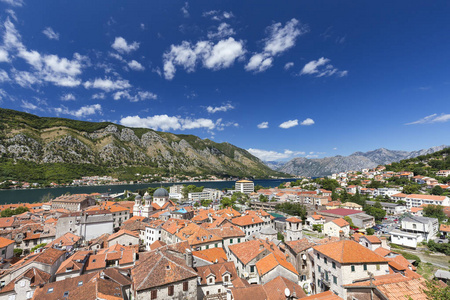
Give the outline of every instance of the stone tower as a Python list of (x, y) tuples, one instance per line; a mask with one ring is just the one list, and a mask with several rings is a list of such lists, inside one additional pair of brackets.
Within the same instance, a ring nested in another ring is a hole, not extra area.
[(142, 199), (140, 195), (137, 195), (135, 198), (135, 203), (133, 207), (133, 216), (140, 216), (141, 214), (141, 209), (142, 205), (141, 201)]
[(293, 217), (286, 219), (286, 233), (287, 233), (286, 237), (286, 241), (293, 241), (297, 240), (302, 239), (302, 220), (298, 218), (294, 217)]

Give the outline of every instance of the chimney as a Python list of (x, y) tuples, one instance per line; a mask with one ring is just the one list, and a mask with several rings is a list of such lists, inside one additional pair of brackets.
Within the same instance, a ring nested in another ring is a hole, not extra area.
[(259, 249), (262, 250), (264, 248), (263, 244), (260, 244), (260, 245)]
[(193, 268), (194, 264), (194, 261), (192, 251), (190, 249), (186, 249), (185, 254), (185, 258), (187, 266)]
[(340, 240), (344, 240), (345, 238), (344, 233), (341, 229), (339, 232), (339, 238)]

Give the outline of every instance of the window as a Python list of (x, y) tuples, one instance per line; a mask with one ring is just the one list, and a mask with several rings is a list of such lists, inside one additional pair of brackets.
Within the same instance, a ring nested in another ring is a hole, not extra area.
[(351, 267), (351, 272), (355, 272), (355, 267), (353, 264)]
[(328, 281), (329, 281), (329, 279), (328, 272), (325, 272), (325, 280)]
[(227, 275), (225, 276), (224, 277), (224, 282), (228, 282), (229, 280), (229, 276)]
[(336, 284), (337, 284), (337, 277), (333, 275), (332, 278), (333, 276), (333, 283)]
[(171, 296), (174, 294), (174, 286), (172, 285), (168, 287), (168, 295)]
[(328, 258), (324, 257), (324, 263), (327, 264), (327, 259)]
[(250, 272), (252, 272), (253, 274), (255, 267), (256, 266), (250, 266)]
[(213, 279), (211, 277), (209, 280), (209, 283), (213, 284), (211, 283), (213, 283)]
[(318, 252), (317, 255), (317, 259), (320, 260), (320, 256)]
[(152, 290), (151, 293), (151, 299), (156, 299), (157, 297), (157, 290)]
[(188, 282), (183, 282), (183, 291), (188, 291)]
[(47, 293), (52, 293), (53, 292), (53, 288), (49, 288), (47, 291)]
[(332, 266), (335, 270), (336, 269), (336, 265), (335, 262), (332, 262)]
[(240, 243), (240, 238), (238, 238), (238, 243)]
[(233, 239), (230, 239), (230, 244), (233, 244)]
[(219, 247), (218, 246), (217, 242), (216, 244), (215, 242), (215, 248)]
[(318, 266), (318, 271), (320, 274), (321, 270), (321, 266)]
[(69, 293), (67, 290), (65, 293), (64, 291), (63, 297), (68, 297)]
[(209, 245), (206, 245), (206, 249), (209, 249)]
[(78, 286), (82, 286), (83, 285), (83, 281), (79, 281), (78, 284)]
[(218, 289), (218, 293), (221, 293), (221, 289)]
[(364, 271), (367, 271), (367, 264), (364, 264), (363, 267)]
[(380, 270), (380, 265), (378, 264), (377, 263), (376, 268), (377, 271)]

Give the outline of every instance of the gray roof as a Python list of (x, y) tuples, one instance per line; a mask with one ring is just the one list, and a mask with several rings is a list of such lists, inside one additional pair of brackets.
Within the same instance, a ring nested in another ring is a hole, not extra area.
[(261, 229), (260, 232), (262, 234), (270, 235), (274, 235), (277, 234), (277, 231), (270, 227), (265, 227)]
[[(389, 207), (394, 208), (400, 206), (404, 206), (406, 205), (401, 205), (397, 203), (390, 203), (384, 202), (380, 202), (380, 204), (384, 207)], [(373, 205), (377, 202), (374, 201), (366, 201), (366, 204)]]
[(450, 279), (450, 272), (448, 271), (443, 270), (439, 269), (439, 271), (438, 269), (434, 275), (437, 279), (438, 278)]
[(169, 197), (169, 194), (167, 190), (163, 188), (160, 188), (156, 190), (153, 195), (154, 198), (158, 198)]
[(412, 233), (399, 230), (395, 229), (391, 231), (388, 233), (392, 235), (395, 234), (403, 236), (416, 237), (420, 236), (421, 235)]
[(439, 221), (435, 218), (424, 217), (418, 216), (407, 216), (409, 217), (405, 217), (402, 221), (409, 222), (416, 222), (420, 223), (427, 224), (430, 222), (434, 223)]

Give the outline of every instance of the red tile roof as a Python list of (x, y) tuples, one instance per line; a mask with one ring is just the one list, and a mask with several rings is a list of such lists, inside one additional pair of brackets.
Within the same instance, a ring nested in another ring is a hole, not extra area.
[(387, 260), (374, 252), (363, 246), (359, 244), (354, 241), (347, 240), (343, 240), (338, 242), (312, 247), (317, 251), (330, 258), (342, 264), (361, 263), (387, 263)]
[(287, 270), (298, 275), (298, 273), (292, 264), (287, 261), (283, 256), (272, 253), (270, 253), (270, 254), (261, 259), (255, 264), (259, 275), (262, 276), (267, 273), (269, 272), (278, 266), (282, 266), (283, 267)]
[(212, 263), (218, 262), (222, 262), (227, 261), (227, 256), (223, 248), (213, 248), (197, 251), (192, 251), (193, 255), (204, 260), (208, 261)]
[(0, 248), (4, 248), (14, 243), (14, 241), (9, 239), (3, 238), (5, 237), (0, 237)]

